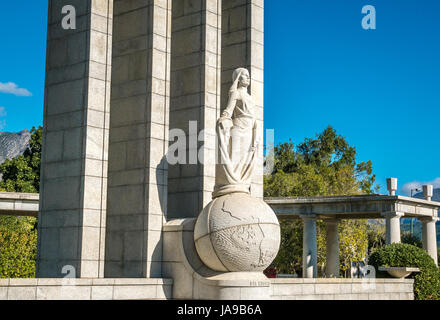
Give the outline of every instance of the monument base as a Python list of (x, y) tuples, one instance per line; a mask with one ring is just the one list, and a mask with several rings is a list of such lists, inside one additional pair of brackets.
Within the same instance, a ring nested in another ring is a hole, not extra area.
[(266, 278), (262, 272), (218, 272), (208, 268), (200, 259), (197, 253), (194, 242), (194, 230), (196, 219), (171, 220), (164, 226), (163, 275), (168, 278), (172, 278), (174, 282), (173, 289), (173, 299), (194, 299), (217, 300), (266, 300), (271, 299), (271, 295), (270, 288), (271, 284), (270, 279)]
[(140, 278), (130, 279), (125, 278), (117, 279), (106, 278), (102, 279), (69, 279), (65, 278), (49, 279), (45, 278), (33, 279), (0, 279), (0, 300), (138, 300), (167, 299), (232, 300), (345, 300), (414, 300), (413, 287), (414, 279), (345, 279), (329, 278), (307, 279), (298, 278), (268, 279), (260, 272), (220, 272), (214, 271), (205, 266), (198, 256), (194, 242), (194, 228), (196, 219), (170, 220), (164, 227), (163, 238), (163, 278), (152, 278), (144, 279)]
[(94, 279), (76, 278), (27, 278), (25, 279), (0, 279), (0, 300), (164, 300), (171, 299), (172, 293), (172, 280), (159, 278), (99, 278)]
[(211, 270), (202, 263), (196, 251), (193, 234), (196, 218), (169, 221), (164, 227), (163, 276), (173, 279), (172, 299), (258, 300), (378, 300), (414, 300), (413, 287), (414, 279), (360, 279), (328, 278), (306, 279), (301, 278), (269, 279), (259, 272), (219, 272)]

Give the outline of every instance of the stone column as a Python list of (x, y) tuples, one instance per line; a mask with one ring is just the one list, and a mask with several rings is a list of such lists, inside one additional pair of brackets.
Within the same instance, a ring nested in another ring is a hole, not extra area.
[(400, 243), (401, 239), (400, 232), (400, 218), (405, 214), (398, 212), (389, 212), (382, 214), (385, 216), (386, 222), (386, 244), (396, 243)]
[(326, 255), (326, 270), (325, 268), (326, 277), (339, 277), (339, 272), (340, 268), (339, 263), (339, 240), (338, 231), (339, 219), (330, 219), (325, 221), (326, 223), (326, 236), (327, 240)]
[(387, 178), (387, 187), (390, 196), (394, 196), (396, 195), (397, 185), (397, 178)]
[(304, 224), (303, 233), (303, 278), (317, 278), (317, 245), (316, 222), (316, 216), (302, 216)]
[(437, 246), (436, 227), (436, 223), (439, 219), (436, 217), (428, 217), (424, 218), (419, 219), (422, 223), (422, 239), (423, 247), (434, 260), (437, 266), (438, 261), (437, 260)]
[[(185, 162), (169, 166), (168, 218), (174, 218), (197, 217), (205, 205), (211, 201), (215, 182), (215, 163), (216, 145), (215, 126), (220, 113), (220, 80), (221, 46), (221, 0), (196, 0), (189, 1), (173, 0), (172, 19), (171, 91), (170, 110), (170, 130), (180, 130), (185, 139), (186, 147)], [(177, 138), (170, 135), (171, 144), (175, 144)]]
[(76, 29), (63, 29), (61, 22), (65, 15), (61, 12), (65, 5), (72, 5), (72, 1), (63, 0), (49, 1), (47, 53), (41, 173), (40, 196), (40, 210), (38, 220), (38, 243), (36, 269), (36, 277), (64, 277), (68, 271), (70, 276), (94, 278), (103, 276), (103, 271), (106, 205), (108, 127), (109, 123), (110, 64), (112, 33), (112, 1), (89, 0), (75, 1), (74, 6), (76, 10)]
[(263, 114), (264, 98), (263, 94), (264, 88), (264, 0), (223, 0), (222, 17), (222, 55), (221, 78), (222, 87), (221, 100), (222, 109), (226, 107), (228, 99), (228, 94), (232, 79), (232, 74), (235, 69), (239, 67), (244, 67), (248, 69), (250, 73), (251, 81), (249, 91), (255, 102), (255, 111), (258, 123), (258, 135), (260, 143), (260, 147), (258, 151), (258, 158), (259, 162), (255, 165), (253, 181), (251, 187), (251, 194), (256, 197), (263, 197)]
[(423, 193), (426, 201), (431, 201), (433, 194), (433, 185), (423, 185)]
[(113, 59), (110, 129), (108, 199), (105, 277), (161, 277), (162, 237), (161, 232), (166, 213), (167, 183), (167, 163), (165, 158), (168, 141), (169, 93), (171, 0), (115, 0), (114, 5)]

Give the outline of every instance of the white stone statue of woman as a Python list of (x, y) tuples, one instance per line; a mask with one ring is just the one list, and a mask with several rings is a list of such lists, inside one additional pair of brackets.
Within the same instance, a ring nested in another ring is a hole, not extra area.
[(280, 245), (280, 228), (277, 217), (269, 205), (259, 198), (250, 195), (250, 190), (254, 165), (258, 155), (257, 123), (254, 111), (254, 104), (248, 90), (250, 79), (248, 70), (240, 68), (233, 71), (233, 83), (229, 92), (228, 104), (218, 120), (216, 128), (219, 142), (220, 163), (216, 164), (216, 178), (212, 201), (203, 208), (196, 222), (194, 229), (194, 241), (198, 255), (205, 265), (212, 270), (225, 273), (232, 272), (251, 272), (242, 279), (259, 279), (262, 271), (268, 267), (276, 256)]
[(219, 148), (220, 162), (216, 167), (216, 182), (213, 194), (213, 198), (232, 193), (241, 192), (250, 193), (250, 188), (255, 160), (259, 143), (257, 139), (257, 123), (254, 111), (254, 104), (252, 98), (248, 92), (248, 87), (250, 83), (249, 71), (244, 68), (238, 68), (233, 73), (233, 83), (230, 89), (228, 103), (220, 118), (217, 123), (217, 131), (219, 142)]

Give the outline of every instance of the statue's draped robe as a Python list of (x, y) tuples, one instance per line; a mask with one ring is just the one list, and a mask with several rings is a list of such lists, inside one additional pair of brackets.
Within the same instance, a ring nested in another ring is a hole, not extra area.
[[(234, 192), (250, 192), (250, 188), (257, 149), (257, 124), (254, 113), (254, 104), (250, 95), (243, 91), (238, 90), (231, 93), (230, 99), (236, 99), (236, 104), (224, 110), (223, 117), (217, 122), (217, 131), (219, 143), (219, 152), (220, 162), (216, 167), (216, 183), (213, 195), (215, 197)], [(232, 123), (232, 128), (228, 127), (224, 128), (220, 125), (220, 121)]]

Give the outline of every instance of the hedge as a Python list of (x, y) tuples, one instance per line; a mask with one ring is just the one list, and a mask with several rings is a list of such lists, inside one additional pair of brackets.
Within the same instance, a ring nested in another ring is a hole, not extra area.
[[(414, 295), (416, 300), (440, 300), (440, 273), (433, 259), (428, 255), (426, 251), (413, 245), (398, 243), (394, 243), (378, 249), (372, 253), (369, 259), (369, 264), (373, 266), (378, 270), (379, 266), (394, 267), (416, 267), (420, 269), (420, 272), (416, 273), (412, 273), (409, 277), (414, 279)], [(377, 277), (384, 277), (389, 276), (385, 273), (377, 271)]]
[[(37, 236), (37, 232), (35, 228), (34, 229), (26, 228), (27, 227), (26, 223), (17, 219), (18, 223), (4, 225), (4, 223), (0, 224), (0, 278), (35, 278), (35, 273), (36, 248)], [(3, 218), (1, 222), (4, 222), (4, 216)]]

